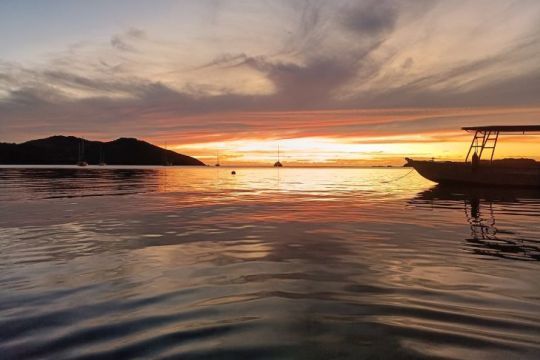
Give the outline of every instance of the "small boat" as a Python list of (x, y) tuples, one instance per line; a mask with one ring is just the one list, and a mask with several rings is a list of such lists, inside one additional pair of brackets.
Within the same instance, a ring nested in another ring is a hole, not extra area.
[[(500, 135), (513, 134), (540, 133), (540, 125), (523, 125), (521, 126), (490, 126), (468, 127), (461, 128), (468, 132), (474, 132), (474, 136), (464, 162), (414, 160), (406, 157), (407, 164), (405, 166), (413, 167), (420, 175), (427, 179), (440, 184), (463, 184), (485, 186), (495, 186), (540, 187), (540, 162), (530, 159), (509, 159), (493, 160), (496, 146)], [(483, 155), (490, 158), (485, 160), (481, 159)]]
[(279, 144), (278, 146), (277, 157), (277, 161), (275, 162), (273, 166), (276, 167), (283, 167), (282, 163), (280, 161), (280, 153)]
[(78, 147), (78, 155), (77, 166), (84, 167), (88, 165), (89, 164), (85, 161), (84, 160), (84, 140), (81, 139), (81, 140)]
[(98, 164), (100, 166), (106, 166), (106, 164), (104, 160), (103, 147), (101, 147), (100, 152), (100, 160)]
[(216, 162), (215, 166), (218, 167), (220, 167), (219, 154), (219, 150), (216, 155)]
[(168, 153), (169, 152), (167, 144), (165, 144), (163, 154), (164, 159), (163, 166), (173, 166), (173, 164), (170, 160), (169, 162)]

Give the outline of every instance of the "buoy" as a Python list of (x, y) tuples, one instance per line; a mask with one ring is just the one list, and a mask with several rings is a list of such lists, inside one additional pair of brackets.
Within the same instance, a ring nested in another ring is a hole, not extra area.
[(236, 171), (233, 170), (231, 173), (232, 175), (236, 175)]

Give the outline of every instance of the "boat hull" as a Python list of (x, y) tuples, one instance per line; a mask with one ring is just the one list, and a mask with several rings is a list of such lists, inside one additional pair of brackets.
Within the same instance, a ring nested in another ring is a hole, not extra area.
[(417, 160), (407, 159), (408, 163), (407, 165), (414, 168), (420, 175), (427, 179), (440, 184), (469, 184), (487, 186), (504, 186), (531, 187), (540, 188), (540, 166), (520, 167), (514, 167), (496, 166), (488, 164), (481, 164), (474, 169), (471, 163), (451, 162), (419, 161)]

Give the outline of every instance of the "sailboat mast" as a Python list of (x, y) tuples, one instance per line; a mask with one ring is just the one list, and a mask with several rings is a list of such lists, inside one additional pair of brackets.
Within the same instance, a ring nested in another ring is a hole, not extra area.
[(78, 158), (77, 165), (80, 166), (86, 166), (87, 164), (88, 163), (84, 161), (85, 156), (84, 153), (84, 139), (80, 138), (78, 144)]
[(282, 167), (282, 165), (280, 161), (280, 147), (278, 143), (277, 147), (278, 145), (277, 152), (277, 161), (274, 163), (274, 167)]
[(219, 149), (217, 149), (216, 152), (216, 162), (214, 166), (218, 167), (220, 166), (219, 153)]
[(164, 153), (165, 165), (167, 166), (169, 165), (168, 154), (168, 145), (166, 142), (164, 148)]
[(81, 162), (83, 161), (84, 157), (84, 141), (81, 139), (79, 143), (78, 161)]

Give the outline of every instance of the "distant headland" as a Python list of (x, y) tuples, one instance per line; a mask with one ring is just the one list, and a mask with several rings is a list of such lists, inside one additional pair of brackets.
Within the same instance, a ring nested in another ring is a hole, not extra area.
[(71, 165), (83, 161), (91, 165), (95, 164), (120, 165), (169, 165), (204, 166), (204, 163), (192, 157), (171, 151), (134, 138), (120, 138), (111, 142), (92, 141), (72, 136), (53, 136), (47, 138), (28, 141), (20, 144), (0, 143), (0, 164), (19, 165)]

